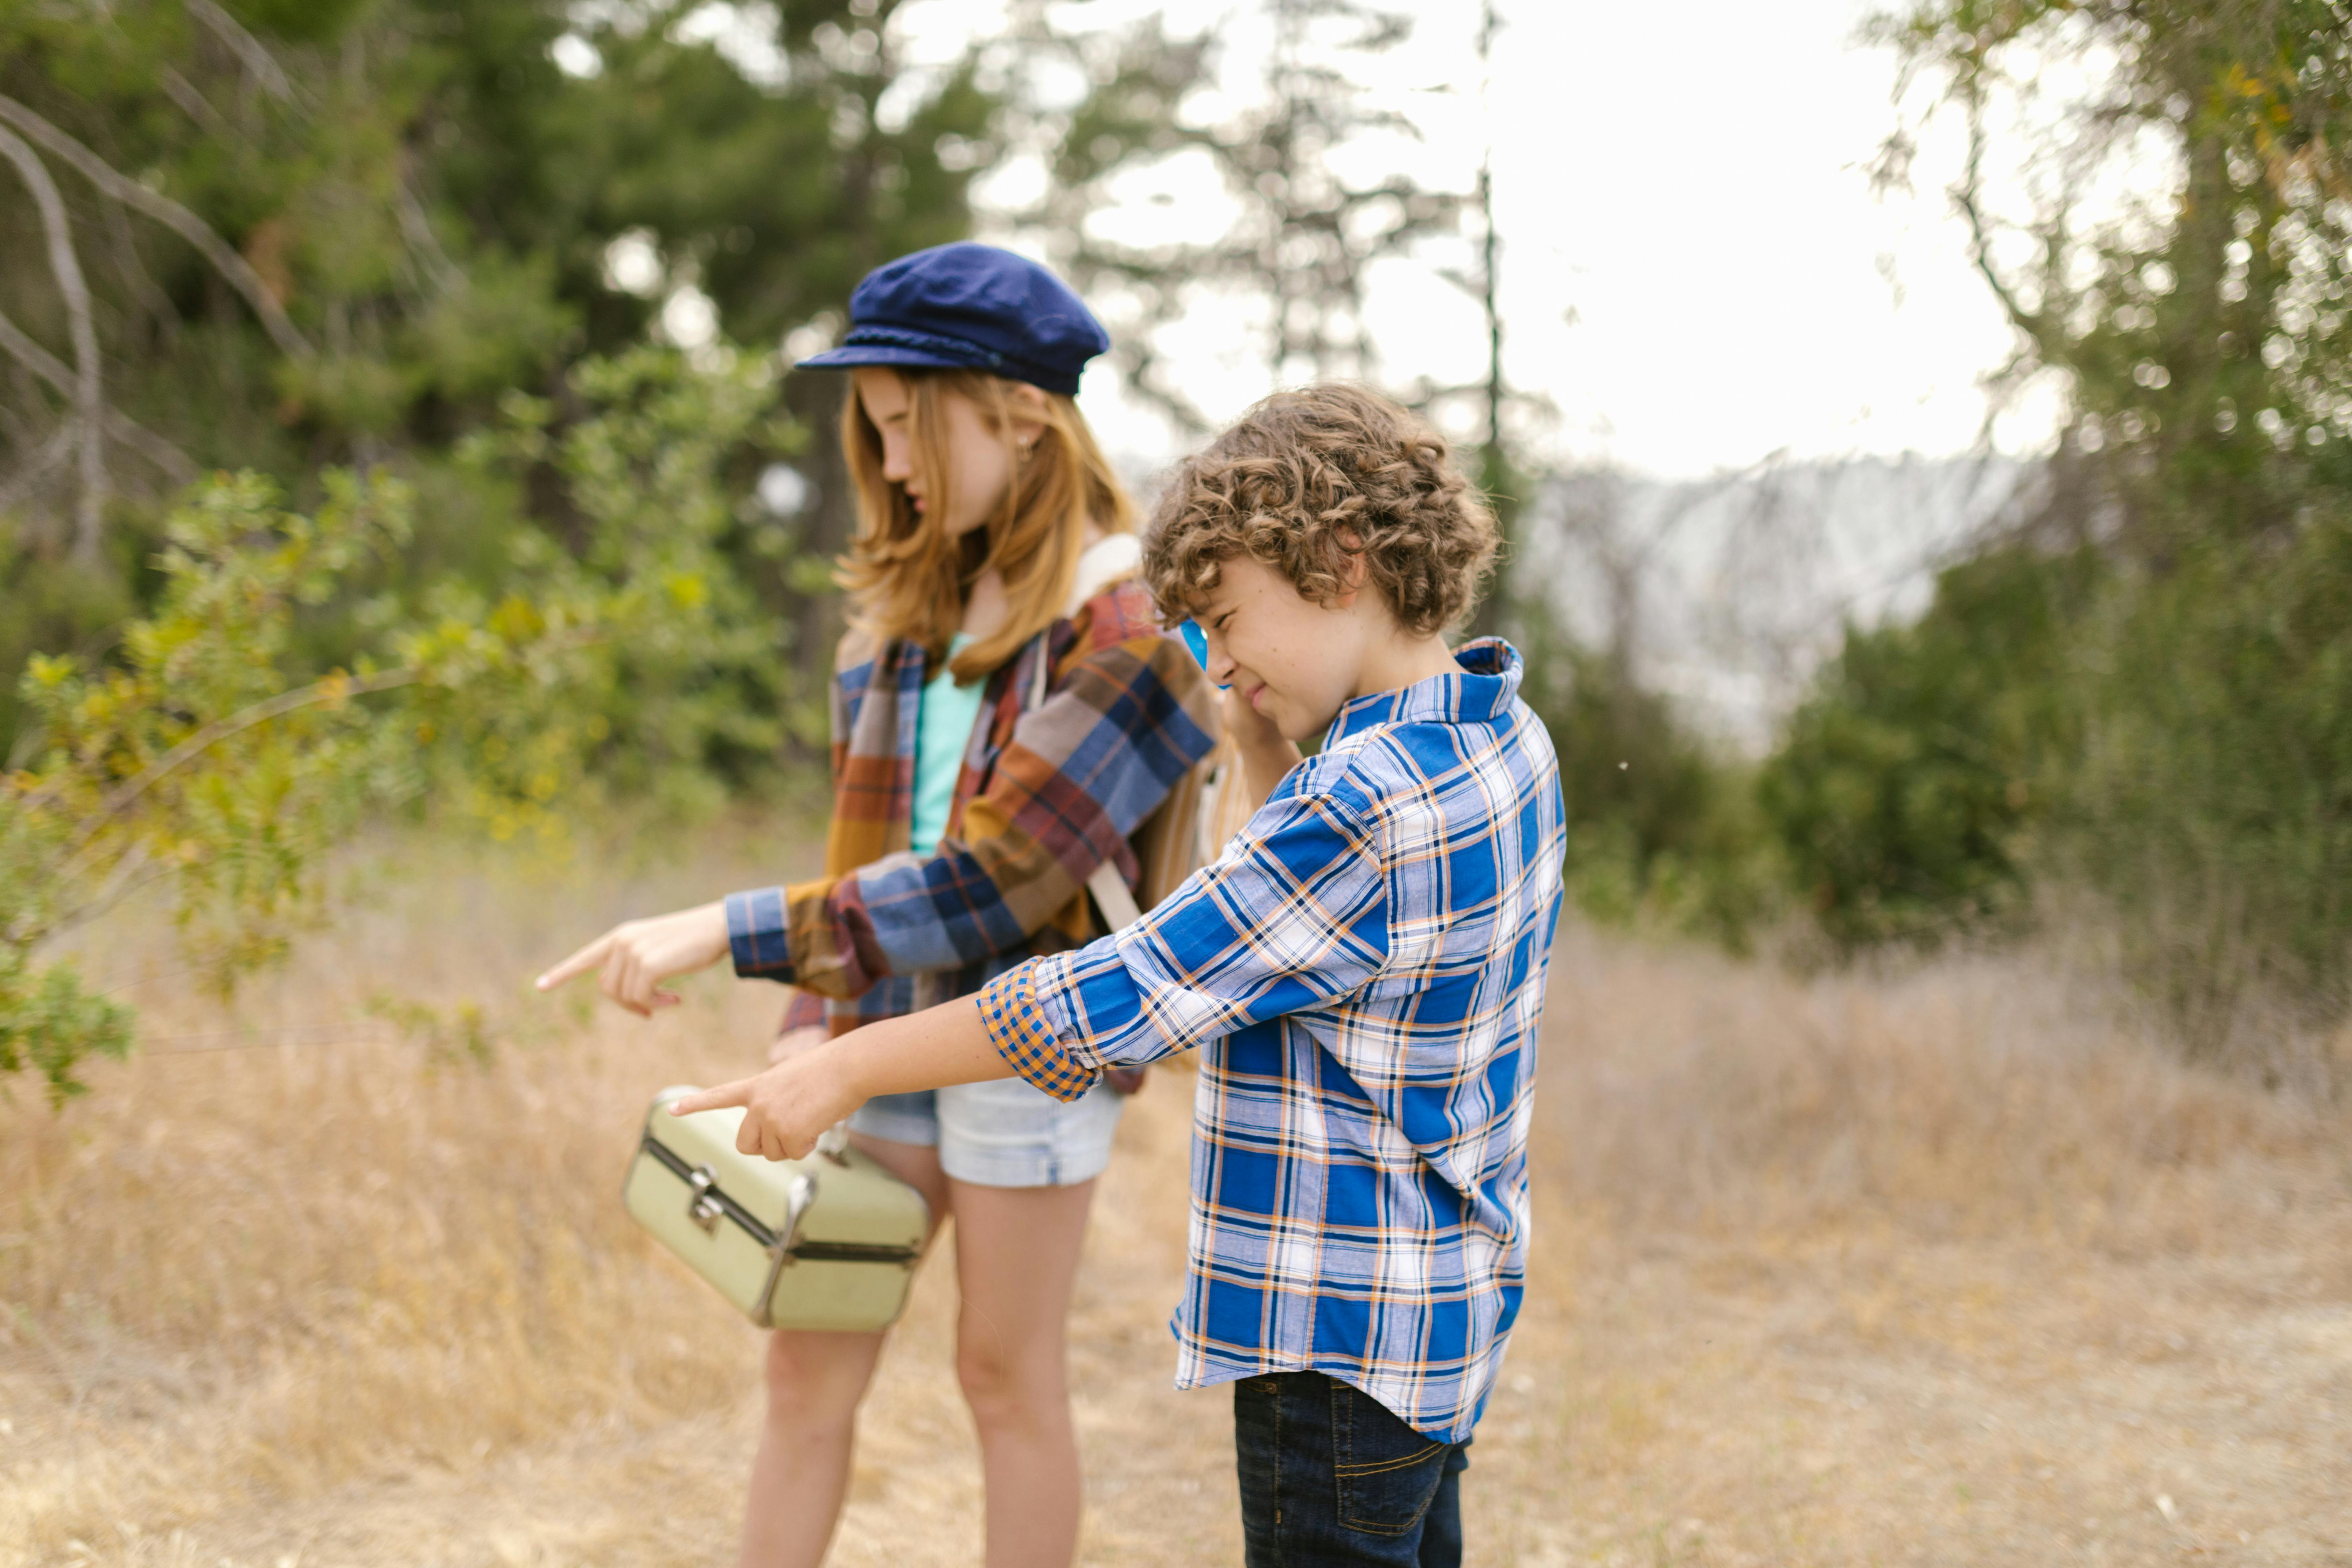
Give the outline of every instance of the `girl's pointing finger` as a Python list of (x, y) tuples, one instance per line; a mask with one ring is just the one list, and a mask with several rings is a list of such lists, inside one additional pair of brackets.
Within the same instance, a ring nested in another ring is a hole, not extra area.
[(615, 933), (608, 932), (573, 953), (539, 976), (535, 984), (539, 991), (548, 991), (578, 974), (599, 966), (613, 944)]

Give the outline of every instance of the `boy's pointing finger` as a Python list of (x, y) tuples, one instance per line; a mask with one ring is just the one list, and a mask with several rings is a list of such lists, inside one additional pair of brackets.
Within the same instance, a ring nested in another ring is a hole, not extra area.
[(669, 1108), (671, 1115), (680, 1116), (714, 1109), (748, 1105), (754, 1080), (747, 1079), (714, 1088), (698, 1090), (672, 1102)]

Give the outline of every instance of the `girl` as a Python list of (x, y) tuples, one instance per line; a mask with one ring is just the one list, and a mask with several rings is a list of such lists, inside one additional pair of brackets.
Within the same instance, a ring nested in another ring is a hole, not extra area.
[[(859, 284), (844, 344), (803, 364), (849, 369), (855, 382), (841, 426), (861, 520), (841, 573), (855, 611), (838, 655), (832, 700), (835, 803), (823, 879), (621, 925), (541, 976), (542, 990), (596, 967), (606, 995), (642, 1016), (677, 1000), (660, 983), (732, 954), (736, 971), (798, 986), (772, 1060), (859, 1026), (971, 993), (1029, 956), (1081, 944), (1105, 929), (1085, 885), (1107, 859), (1133, 881), (1129, 836), (1216, 739), (1216, 694), (1182, 643), (1161, 635), (1135, 570), (1134, 512), (1073, 401), (1080, 370), (1108, 341), (1087, 307), (1041, 267), (992, 247), (960, 243), (901, 258)], [(1107, 1087), (1064, 1106), (1018, 1079), (877, 1100), (852, 1118), (851, 1137), (957, 1221), (958, 1374), (981, 1438), (986, 1490), (986, 1562), (993, 1568), (1068, 1563), (1076, 1542), (1080, 1480), (1066, 1384), (1064, 1325), (1093, 1182), (1107, 1163), (1120, 1101)], [(881, 1352), (881, 1335), (774, 1331), (766, 1361), (767, 1413), (755, 1460), (740, 1562), (749, 1568), (818, 1563), (830, 1539), (850, 1472), (854, 1416)]]

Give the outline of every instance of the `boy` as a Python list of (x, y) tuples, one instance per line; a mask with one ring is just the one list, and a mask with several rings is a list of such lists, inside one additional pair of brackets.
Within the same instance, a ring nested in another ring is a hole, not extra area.
[(1449, 463), (1444, 442), (1402, 409), (1363, 389), (1330, 384), (1271, 397), (1180, 470), (1155, 521), (1144, 572), (1161, 611), (1197, 621), (1259, 811), (1221, 857), (1136, 924), (1084, 948), (1028, 962), (969, 999), (865, 1027), (677, 1109), (744, 1105), (742, 1149), (793, 1158), (867, 1097), (1017, 1074), (1061, 1099), (1081, 1094), (1104, 1069), (1201, 1047), (1188, 1285), (1174, 1318), (1181, 1388), (1232, 1382), (1248, 1563), (1454, 1564), (1461, 1557), (1457, 1479), (1519, 1302), (1528, 1231), (1526, 1149), (1544, 975), (1561, 892), (1562, 806), (1549, 739), (1517, 697), (1519, 658), (1499, 640), (1448, 651), (1441, 633), (1465, 612), (1496, 546), (1492, 517)]

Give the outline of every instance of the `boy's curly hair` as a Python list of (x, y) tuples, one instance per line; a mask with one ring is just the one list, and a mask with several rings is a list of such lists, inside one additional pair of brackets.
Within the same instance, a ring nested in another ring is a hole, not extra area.
[(1176, 471), (1148, 531), (1142, 572), (1164, 618), (1173, 621), (1196, 612), (1219, 582), (1221, 562), (1245, 553), (1276, 571), (1310, 602), (1328, 605), (1348, 591), (1353, 556), (1408, 634), (1431, 636), (1456, 623), (1469, 610), (1496, 551), (1498, 529), (1483, 498), (1452, 465), (1446, 440), (1405, 408), (1360, 385), (1324, 384), (1269, 396)]

